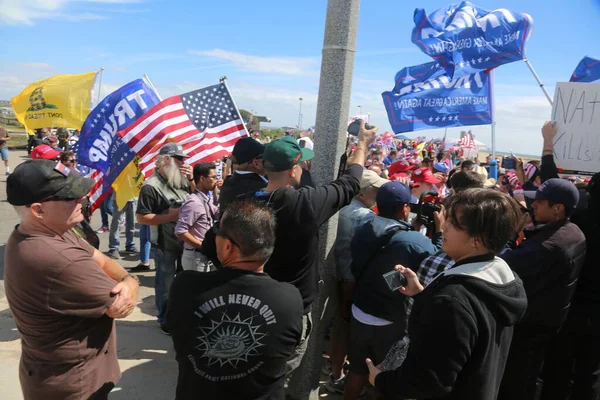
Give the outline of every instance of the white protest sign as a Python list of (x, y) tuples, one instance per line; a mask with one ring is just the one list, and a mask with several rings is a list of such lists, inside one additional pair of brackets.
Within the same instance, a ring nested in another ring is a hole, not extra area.
[(558, 83), (555, 92), (552, 113), (552, 120), (557, 122), (557, 134), (554, 140), (554, 156), (557, 167), (572, 173), (595, 173), (600, 171), (600, 83), (572, 83)]

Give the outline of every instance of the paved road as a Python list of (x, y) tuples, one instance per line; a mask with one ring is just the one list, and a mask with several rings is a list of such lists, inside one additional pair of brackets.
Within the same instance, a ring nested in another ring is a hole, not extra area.
[[(125, 400), (135, 400), (170, 399), (174, 397), (177, 369), (171, 339), (161, 333), (155, 320), (154, 291), (154, 271), (138, 274), (141, 282), (138, 306), (129, 318), (117, 321), (117, 337), (119, 361), (122, 372), (122, 379), (110, 395), (110, 399)], [(7, 240), (18, 221), (17, 215), (6, 200), (6, 178), (3, 167), (0, 171), (0, 243), (0, 327), (0, 399), (5, 400), (22, 400), (18, 376), (18, 366), (20, 355), (20, 337), (16, 328), (6, 301), (4, 289), (4, 251)], [(12, 170), (20, 163), (28, 158), (24, 150), (10, 152), (10, 165)], [(122, 266), (129, 267), (137, 265), (138, 261), (137, 257), (129, 256), (121, 261)], [(108, 251), (108, 234), (99, 234), (101, 241), (100, 251)], [(97, 229), (100, 225), (99, 212), (92, 218), (92, 226)], [(328, 397), (325, 392), (319, 397)], [(342, 398), (336, 395), (328, 398)], [(121, 241), (123, 247), (124, 236)]]

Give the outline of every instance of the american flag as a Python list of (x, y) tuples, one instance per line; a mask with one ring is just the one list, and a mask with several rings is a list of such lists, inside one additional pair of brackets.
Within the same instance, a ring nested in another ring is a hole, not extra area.
[(160, 102), (126, 129), (117, 133), (141, 158), (140, 168), (146, 178), (152, 175), (156, 158), (161, 147), (167, 142), (177, 142), (181, 144), (184, 150), (190, 157), (186, 162), (192, 165), (200, 161), (213, 161), (223, 156), (230, 154), (235, 143), (241, 138), (249, 135), (240, 114), (225, 84), (222, 83), (184, 94), (171, 97)]
[(475, 145), (473, 137), (471, 131), (469, 131), (458, 143), (459, 147), (463, 148), (464, 149), (474, 149)]

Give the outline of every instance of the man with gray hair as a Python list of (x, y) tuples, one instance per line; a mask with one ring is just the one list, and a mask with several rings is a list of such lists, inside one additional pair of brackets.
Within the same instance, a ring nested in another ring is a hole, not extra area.
[(185, 164), (184, 160), (189, 157), (184, 153), (181, 145), (177, 143), (167, 143), (160, 149), (156, 162), (156, 169), (154, 174), (145, 182), (140, 191), (136, 215), (138, 223), (150, 226), (151, 235), (152, 255), (156, 265), (155, 284), (155, 300), (158, 313), (157, 317), (163, 333), (169, 335), (165, 322), (166, 306), (170, 288), (174, 278), (177, 266), (181, 266), (181, 258), (183, 250), (183, 242), (175, 236), (174, 231), (179, 215), (180, 208), (187, 197), (195, 188), (191, 166)]

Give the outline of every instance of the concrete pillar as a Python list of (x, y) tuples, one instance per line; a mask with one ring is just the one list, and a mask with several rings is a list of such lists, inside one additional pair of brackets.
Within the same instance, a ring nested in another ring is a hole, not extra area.
[[(315, 136), (315, 157), (311, 170), (317, 184), (324, 184), (336, 179), (340, 158), (345, 149), (353, 71), (360, 0), (328, 0), (325, 35), (323, 48)], [(320, 246), (319, 265), (322, 282), (319, 295), (313, 305), (312, 313), (313, 321), (313, 329), (306, 354), (301, 365), (291, 381), (289, 393), (296, 398), (318, 399), (318, 385), (321, 368), (323, 364), (322, 355), (324, 348), (324, 335), (334, 310), (333, 288), (335, 283), (333, 279), (333, 255), (330, 250), (335, 240), (337, 225), (337, 214), (322, 229), (320, 235)]]

